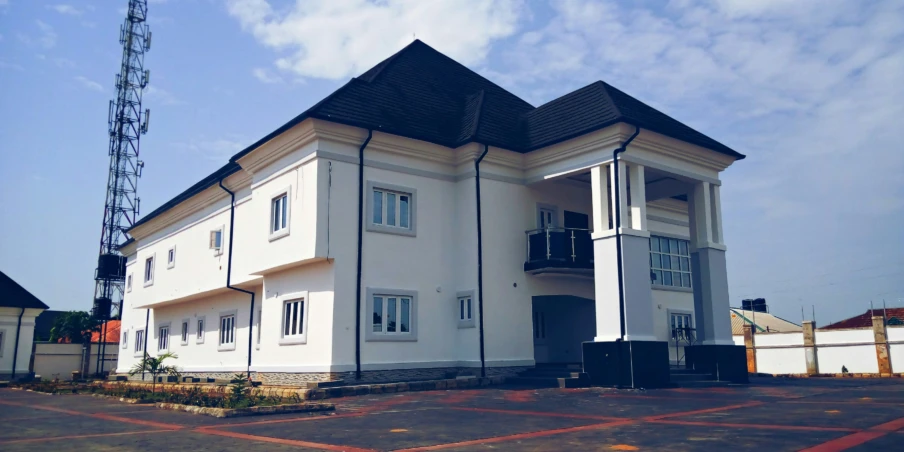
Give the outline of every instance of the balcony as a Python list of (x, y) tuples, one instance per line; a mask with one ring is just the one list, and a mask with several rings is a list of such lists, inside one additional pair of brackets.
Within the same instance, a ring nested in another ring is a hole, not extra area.
[(593, 245), (590, 235), (590, 230), (574, 228), (546, 228), (526, 231), (527, 256), (523, 271), (532, 274), (552, 273), (582, 275), (593, 275)]

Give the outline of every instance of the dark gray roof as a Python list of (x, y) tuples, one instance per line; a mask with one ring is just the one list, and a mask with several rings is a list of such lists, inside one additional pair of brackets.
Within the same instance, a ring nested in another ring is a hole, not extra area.
[(621, 122), (633, 125), (709, 149), (741, 160), (745, 156), (668, 116), (602, 81), (598, 81), (537, 108), (420, 41), (416, 40), (403, 49), (352, 80), (301, 114), (232, 157), (230, 163), (138, 221), (136, 225), (141, 224), (238, 170), (237, 160), (306, 119), (314, 118), (416, 139), (454, 148), (472, 142), (479, 143), (525, 153), (570, 139)]
[(48, 306), (0, 270), (0, 307), (28, 308), (41, 309), (48, 309)]

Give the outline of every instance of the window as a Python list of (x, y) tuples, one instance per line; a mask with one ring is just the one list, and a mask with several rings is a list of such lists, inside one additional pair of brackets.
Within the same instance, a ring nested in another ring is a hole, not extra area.
[(673, 340), (680, 341), (693, 342), (694, 338), (694, 332), (691, 321), (692, 315), (688, 313), (670, 313), (671, 336)]
[(128, 348), (128, 331), (123, 331), (122, 333), (121, 346), (124, 350)]
[(257, 315), (257, 324), (256, 345), (256, 349), (260, 348), (261, 335), (262, 315), (262, 310), (258, 310)]
[(474, 291), (467, 291), (463, 292), (458, 292), (456, 302), (456, 315), (459, 328), (471, 328), (475, 327), (476, 307), (474, 297)]
[(167, 257), (167, 268), (170, 269), (174, 268), (175, 265), (176, 251), (175, 245), (168, 250)]
[(159, 327), (158, 332), (158, 350), (168, 350), (168, 341), (169, 325)]
[(187, 345), (189, 340), (189, 319), (184, 319), (181, 324), (181, 334), (180, 338), (181, 345)]
[(306, 343), (307, 326), (308, 298), (307, 291), (300, 294), (296, 294), (290, 295), (291, 299), (283, 300), (282, 319), (279, 343), (283, 345), (288, 344), (301, 344)]
[(196, 344), (200, 344), (204, 343), (205, 329), (205, 317), (198, 317), (196, 323), (197, 330), (196, 331)]
[(411, 236), (416, 236), (416, 190), (409, 188), (379, 183), (368, 181), (368, 208), (369, 216), (367, 224), (367, 231), (380, 232)]
[(3, 355), (3, 349), (5, 333), (5, 330), (0, 330), (0, 357), (4, 356)]
[(230, 313), (220, 315), (220, 324), (219, 337), (218, 350), (235, 350), (235, 323), (236, 315), (234, 310)]
[(126, 288), (127, 292), (131, 292), (132, 288), (132, 274), (130, 273), (127, 277)]
[(209, 244), (209, 248), (215, 251), (215, 255), (219, 255), (222, 254), (223, 240), (223, 228), (219, 228), (210, 232)]
[(270, 240), (274, 240), (288, 235), (289, 231), (289, 210), (288, 195), (290, 190), (287, 188), (279, 194), (272, 198), (271, 202), (270, 225)]
[(689, 241), (679, 239), (651, 236), (650, 241), (650, 259), (652, 284), (658, 286), (692, 288), (689, 246)]
[(144, 336), (145, 330), (136, 330), (135, 334), (135, 338), (134, 349), (135, 354), (141, 354), (143, 350), (144, 342)]
[(546, 330), (545, 313), (541, 311), (533, 311), (533, 328), (534, 338), (535, 342), (540, 342), (545, 341), (546, 337)]
[(417, 317), (416, 313), (417, 293), (412, 291), (368, 288), (368, 323), (366, 333), (366, 339), (370, 341), (417, 341), (416, 323)]
[(150, 256), (145, 259), (144, 277), (144, 285), (147, 286), (152, 285), (154, 280), (154, 266), (155, 256)]

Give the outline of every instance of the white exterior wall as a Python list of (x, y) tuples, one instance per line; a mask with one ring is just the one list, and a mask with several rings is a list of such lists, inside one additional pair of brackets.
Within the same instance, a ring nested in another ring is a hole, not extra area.
[[(806, 374), (807, 372), (804, 344), (802, 331), (792, 333), (757, 333), (755, 337), (757, 368), (757, 372), (771, 374)], [(780, 347), (789, 347), (787, 348), (758, 348), (771, 346)], [(823, 333), (817, 333), (817, 337)], [(823, 350), (818, 350), (819, 354)], [(822, 361), (819, 366), (822, 367)]]
[(904, 373), (904, 327), (900, 326), (887, 326), (887, 339), (890, 344), (889, 347), (889, 360), (890, 358), (893, 373)]
[[(872, 328), (823, 331), (816, 331), (815, 340), (817, 348), (817, 357), (820, 373), (841, 373), (843, 365), (850, 373), (879, 373), (878, 364), (874, 342), (874, 334)], [(862, 345), (849, 345), (829, 347), (828, 346), (820, 347), (821, 344), (864, 344)]]
[[(13, 374), (13, 360), (16, 348), (16, 341), (17, 327), (22, 309), (16, 308), (0, 307), (0, 331), (3, 331), (3, 338), (0, 347), (0, 375)], [(34, 334), (35, 318), (44, 310), (40, 309), (25, 309), (19, 331), (19, 343), (15, 374), (28, 374)]]

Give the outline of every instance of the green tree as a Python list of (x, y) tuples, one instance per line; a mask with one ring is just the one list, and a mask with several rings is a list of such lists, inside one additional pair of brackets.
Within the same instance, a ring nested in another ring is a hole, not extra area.
[(55, 321), (50, 333), (50, 342), (58, 342), (60, 339), (67, 340), (72, 343), (79, 343), (84, 344), (89, 343), (93, 332), (99, 331), (101, 324), (99, 321), (91, 317), (90, 314), (84, 311), (72, 311), (61, 314)]
[(129, 372), (132, 376), (146, 372), (152, 374), (152, 393), (155, 393), (155, 387), (158, 375), (174, 376), (178, 378), (180, 372), (176, 366), (166, 365), (163, 362), (170, 358), (177, 360), (178, 356), (170, 352), (168, 352), (155, 357), (151, 357), (146, 353), (141, 361), (135, 364)]

